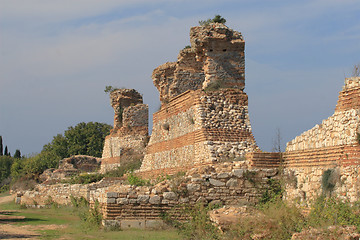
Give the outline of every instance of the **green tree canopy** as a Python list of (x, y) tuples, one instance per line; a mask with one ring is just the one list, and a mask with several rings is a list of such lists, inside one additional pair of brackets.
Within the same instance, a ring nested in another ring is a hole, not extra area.
[(69, 127), (64, 133), (64, 135), (59, 134), (54, 137), (51, 143), (44, 146), (43, 151), (49, 151), (54, 153), (62, 158), (70, 157), (72, 155), (88, 155), (97, 157), (101, 157), (105, 138), (109, 133), (112, 126), (104, 123), (93, 122), (85, 123), (83, 122), (78, 124), (74, 127)]

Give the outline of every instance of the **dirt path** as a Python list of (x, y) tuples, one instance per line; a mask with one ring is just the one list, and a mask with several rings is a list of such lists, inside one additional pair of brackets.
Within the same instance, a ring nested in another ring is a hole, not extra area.
[[(58, 225), (15, 225), (14, 222), (25, 219), (25, 216), (13, 216), (10, 214), (17, 211), (10, 210), (0, 210), (0, 239), (14, 240), (29, 239), (33, 240), (38, 239), (42, 235), (37, 232), (39, 230), (52, 230), (62, 228), (66, 226)], [(15, 195), (9, 195), (11, 196), (0, 197), (0, 204), (12, 201), (14, 200)]]
[(2, 197), (0, 197), (0, 204), (13, 201), (16, 195), (17, 194), (15, 194), (11, 195)]

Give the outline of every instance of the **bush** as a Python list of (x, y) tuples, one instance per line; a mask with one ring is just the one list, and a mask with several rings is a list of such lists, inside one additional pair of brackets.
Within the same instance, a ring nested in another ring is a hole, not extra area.
[(325, 171), (324, 171), (322, 175), (322, 185), (323, 193), (332, 195), (331, 194), (335, 187), (336, 183), (339, 179), (339, 175), (335, 169), (329, 169)]
[(202, 26), (206, 26), (210, 24), (211, 23), (220, 23), (224, 24), (226, 23), (226, 19), (223, 18), (219, 15), (214, 15), (216, 16), (212, 19), (203, 20), (199, 21), (199, 24)]
[(242, 239), (247, 240), (254, 239), (256, 235), (261, 239), (290, 239), (293, 233), (301, 231), (305, 223), (305, 219), (297, 207), (286, 204), (280, 200), (270, 202), (258, 212), (239, 218), (239, 222), (232, 226), (229, 231), (225, 233), (226, 239)]
[[(219, 230), (210, 220), (208, 213), (210, 210), (214, 209), (209, 206), (205, 206), (200, 203), (193, 206), (187, 205), (183, 206), (179, 206), (172, 210), (178, 213), (167, 212), (162, 214), (162, 219), (169, 225), (175, 227), (184, 238), (184, 239), (195, 240), (202, 239), (206, 240), (215, 239), (221, 239), (221, 234)], [(188, 218), (188, 221), (179, 221), (179, 212), (180, 210), (180, 216)]]
[(100, 181), (101, 180), (104, 178), (104, 175), (99, 173), (95, 173), (91, 174), (83, 174), (74, 176), (68, 181), (66, 182), (73, 184), (87, 184)]
[(333, 225), (355, 225), (360, 231), (360, 207), (356, 204), (352, 205), (348, 202), (344, 202), (337, 198), (333, 197), (328, 198), (322, 195), (314, 203), (308, 218), (308, 222), (309, 226), (316, 227), (325, 227)]
[(127, 177), (127, 180), (130, 185), (141, 186), (148, 186), (150, 185), (150, 181), (148, 180), (143, 179), (135, 175), (134, 175), (131, 171)]
[(102, 220), (102, 215), (100, 209), (100, 205), (98, 201), (95, 202), (93, 207), (90, 207), (90, 205), (88, 201), (83, 197), (78, 198), (71, 196), (70, 195), (72, 206), (73, 204), (74, 210), (78, 215), (82, 221), (84, 227), (92, 229), (92, 228), (96, 227), (100, 228)]
[(265, 206), (264, 205), (272, 202), (276, 202), (281, 200), (283, 196), (284, 190), (280, 181), (276, 179), (268, 179), (267, 182), (268, 186), (269, 186), (262, 195), (259, 202), (261, 206)]

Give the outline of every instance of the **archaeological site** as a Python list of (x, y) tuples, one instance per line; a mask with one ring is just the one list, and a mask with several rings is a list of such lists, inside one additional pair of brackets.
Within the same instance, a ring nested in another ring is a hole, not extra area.
[[(190, 31), (191, 46), (180, 50), (176, 61), (164, 63), (153, 71), (152, 80), (160, 94), (161, 108), (153, 114), (151, 135), (148, 134), (148, 106), (143, 103), (142, 95), (134, 89), (118, 89), (110, 92), (110, 103), (114, 110), (114, 127), (106, 138), (101, 159), (84, 156), (76, 156), (62, 160), (59, 169), (52, 169), (43, 174), (44, 183), (36, 185), (35, 190), (18, 192), (15, 202), (31, 206), (45, 206), (49, 198), (60, 204), (70, 204), (71, 197), (83, 197), (91, 203), (99, 202), (103, 217), (103, 225), (124, 228), (151, 228), (164, 225), (161, 214), (172, 209), (175, 215), (182, 204), (194, 205), (198, 203), (232, 206), (244, 206), (257, 204), (261, 195), (268, 187), (271, 179), (284, 179), (284, 199), (297, 202), (301, 206), (308, 207), (317, 196), (323, 193), (338, 195), (341, 199), (353, 202), (360, 200), (360, 146), (358, 141), (360, 100), (360, 77), (346, 78), (344, 87), (340, 92), (334, 114), (309, 130), (287, 143), (285, 152), (264, 152), (258, 147), (252, 132), (251, 122), (249, 118), (248, 97), (245, 91), (245, 42), (241, 33), (233, 30), (220, 23), (212, 23), (207, 25), (192, 27)], [(55, 181), (80, 172), (95, 172), (105, 173), (121, 166), (132, 158), (142, 159), (141, 167), (132, 174), (144, 179), (150, 179), (153, 184), (143, 186), (129, 185), (124, 178), (104, 178), (99, 182), (87, 184), (72, 184)], [(183, 217), (179, 212), (179, 220)]]

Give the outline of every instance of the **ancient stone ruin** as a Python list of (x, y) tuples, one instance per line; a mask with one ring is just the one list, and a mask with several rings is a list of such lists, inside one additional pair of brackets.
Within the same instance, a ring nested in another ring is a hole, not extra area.
[(166, 63), (155, 69), (152, 76), (154, 84), (160, 92), (161, 109), (153, 115), (153, 126), (152, 133), (140, 171), (171, 172), (171, 169), (227, 160), (232, 160), (244, 158), (247, 152), (253, 152), (259, 150), (252, 134), (248, 111), (248, 97), (244, 91), (245, 83), (245, 59), (244, 52), (245, 42), (241, 34), (235, 31), (220, 23), (190, 28), (190, 34), (191, 47), (181, 50), (176, 62)]
[[(359, 113), (360, 105), (360, 77), (345, 78), (345, 85), (340, 93), (334, 114), (320, 124), (298, 136), (287, 144), (286, 151), (284, 155), (286, 171), (294, 180), (294, 184), (287, 185), (287, 195), (288, 199), (296, 199), (307, 205), (315, 198), (324, 191), (331, 191), (336, 193), (341, 198), (354, 202), (360, 199), (360, 179), (358, 173), (360, 169), (360, 146), (357, 139), (360, 128), (360, 117)], [(328, 185), (333, 187), (324, 190), (324, 179), (326, 175), (328, 179)]]
[(95, 157), (83, 155), (76, 155), (60, 160), (58, 169), (51, 168), (46, 170), (40, 175), (40, 179), (44, 182), (52, 183), (59, 182), (64, 179), (69, 178), (79, 173), (94, 172), (98, 171), (100, 169), (101, 159)]
[(142, 95), (133, 89), (118, 89), (110, 92), (110, 101), (115, 113), (114, 118), (114, 127), (111, 131), (110, 135), (106, 136), (102, 157), (101, 172), (105, 172), (120, 166), (122, 161), (130, 160), (128, 158), (143, 158), (144, 151), (148, 141), (148, 105), (144, 104), (143, 103)]
[[(360, 146), (358, 142), (360, 98), (360, 77), (348, 78), (340, 95), (334, 114), (320, 124), (305, 132), (288, 143), (285, 153), (269, 153), (260, 151), (252, 134), (248, 111), (248, 97), (244, 91), (245, 81), (244, 39), (240, 33), (232, 30), (223, 24), (217, 23), (190, 28), (191, 47), (181, 50), (176, 62), (164, 64), (155, 69), (152, 76), (154, 84), (160, 92), (161, 109), (153, 114), (153, 127), (150, 141), (148, 134), (148, 107), (143, 103), (141, 95), (135, 89), (118, 89), (110, 93), (111, 103), (115, 113), (114, 128), (106, 138), (101, 165), (101, 173), (120, 166), (131, 157), (143, 158), (142, 167), (135, 173), (139, 176), (159, 179), (154, 186), (140, 186), (127, 185), (122, 179), (104, 179), (100, 182), (86, 185), (56, 184), (52, 185), (40, 184), (32, 191), (18, 193), (17, 202), (32, 206), (35, 200), (39, 205), (45, 205), (49, 197), (61, 204), (70, 204), (70, 196), (83, 197), (91, 203), (99, 201), (103, 215), (103, 224), (107, 226), (134, 227), (157, 227), (163, 224), (161, 217), (162, 212), (172, 211), (181, 218), (179, 205), (186, 204), (193, 205), (200, 202), (206, 204), (219, 204), (243, 206), (256, 204), (262, 194), (269, 188), (270, 180), (282, 178), (285, 183), (285, 198), (308, 207), (314, 199), (322, 193), (328, 194), (335, 193), (343, 199), (352, 202), (360, 200)], [(165, 179), (166, 174), (173, 174), (172, 178)]]

